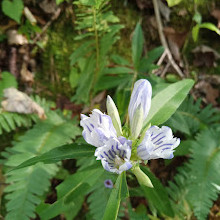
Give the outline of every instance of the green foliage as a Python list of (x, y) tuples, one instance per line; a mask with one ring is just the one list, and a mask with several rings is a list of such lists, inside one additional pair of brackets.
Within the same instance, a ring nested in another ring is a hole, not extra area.
[(81, 171), (79, 171), (65, 179), (66, 180), (56, 187), (57, 193), (57, 201), (51, 205), (47, 205), (47, 206), (42, 205), (42, 207), (38, 212), (38, 213), (43, 220), (49, 219), (54, 217), (69, 210), (75, 209), (79, 210), (81, 208), (82, 202), (81, 202), (84, 198), (84, 197), (91, 189), (96, 183), (104, 171), (101, 167), (97, 167), (97, 164), (92, 166), (87, 166), (87, 168)]
[(103, 215), (104, 217), (105, 208), (108, 202), (109, 197), (112, 190), (113, 189), (107, 188), (105, 187), (104, 182), (104, 181), (108, 179), (112, 180), (112, 182), (115, 182), (117, 176), (115, 175), (109, 174), (108, 172), (104, 172), (102, 176), (100, 177), (93, 190), (92, 191), (91, 195), (88, 197), (89, 209), (89, 214), (91, 215), (92, 219), (102, 219)]
[(185, 98), (189, 91), (192, 87), (194, 83), (194, 81), (189, 79), (186, 79), (170, 85), (166, 88), (154, 96), (152, 100), (151, 108), (149, 112), (148, 116), (144, 123), (145, 128), (149, 124), (147, 123), (151, 123), (154, 125), (158, 125), (163, 123), (168, 120), (171, 116), (176, 110)]
[[(49, 179), (54, 176), (58, 169), (56, 164), (49, 165), (45, 165), (41, 163), (38, 163), (33, 166), (12, 171), (7, 174), (6, 182), (9, 184), (4, 191), (7, 193), (6, 198), (8, 202), (6, 206), (8, 212), (6, 218), (7, 219), (19, 219), (23, 220), (25, 219), (34, 218), (35, 214), (34, 215), (35, 207), (41, 202), (40, 198), (46, 190), (47, 191), (50, 184)], [(68, 122), (56, 113), (52, 111), (48, 116), (47, 120), (38, 123), (23, 136), (19, 137), (18, 141), (14, 143), (14, 146), (1, 154), (8, 159), (7, 160), (4, 165), (10, 168), (10, 169), (35, 156), (46, 152), (56, 147), (66, 143), (70, 143), (75, 136), (79, 134), (79, 129), (70, 122)]]
[(188, 201), (192, 204), (195, 216), (200, 220), (206, 219), (208, 213), (213, 203), (218, 197), (219, 189), (216, 187), (220, 185), (220, 178), (219, 180), (220, 172), (220, 148), (219, 129), (217, 130), (207, 129), (200, 133), (196, 138), (197, 142), (194, 143), (192, 147), (192, 158), (188, 166), (191, 171), (189, 174), (190, 178), (190, 187), (188, 195)]
[(217, 26), (211, 23), (207, 22), (205, 23), (197, 24), (197, 25), (193, 27), (192, 32), (192, 36), (194, 41), (197, 41), (198, 39), (199, 31), (202, 27), (203, 28), (216, 32), (219, 36), (220, 34), (220, 30), (216, 27)]
[[(27, 115), (23, 114), (9, 112), (6, 112), (1, 109), (0, 110), (0, 133), (1, 135), (4, 131), (9, 133), (19, 127), (31, 127), (32, 123), (38, 121), (37, 116), (38, 115), (32, 114)], [(17, 89), (17, 82), (15, 78), (11, 73), (7, 72), (2, 72), (1, 76), (0, 87), (0, 101), (2, 101), (4, 92), (3, 94), (4, 89), (13, 87)], [(49, 105), (51, 104), (44, 99), (42, 99), (38, 96), (32, 97), (32, 99), (41, 106), (43, 107), (46, 112), (49, 110)]]
[(160, 182), (146, 167), (142, 167), (142, 170), (148, 175), (151, 180), (154, 187), (155, 188), (151, 188), (143, 186), (142, 189), (146, 198), (150, 205), (150, 207), (152, 207), (157, 210), (160, 214), (161, 215), (165, 215), (170, 217), (174, 217), (174, 212), (171, 206), (168, 195), (164, 187)]
[(140, 61), (142, 54), (143, 50), (144, 38), (142, 30), (140, 23), (141, 22), (137, 23), (132, 40), (132, 57), (134, 66), (137, 71), (139, 69)]
[(94, 147), (87, 144), (81, 144), (74, 143), (70, 144), (55, 148), (39, 156), (34, 157), (24, 162), (14, 169), (20, 169), (25, 167), (34, 165), (37, 163), (42, 162), (45, 164), (49, 164), (58, 162), (62, 160), (69, 159), (76, 159), (87, 156), (87, 157), (94, 154)]
[(105, 220), (116, 220), (119, 210), (121, 200), (128, 197), (128, 191), (126, 179), (126, 174), (124, 171), (123, 173), (119, 175), (116, 181), (115, 186), (111, 193), (106, 207), (104, 215), (102, 219)]
[[(103, 71), (108, 62), (109, 51), (118, 38), (117, 34), (122, 27), (123, 26), (113, 23), (118, 23), (119, 19), (114, 15), (110, 9), (108, 2), (102, 0), (100, 1), (75, 1), (74, 4), (78, 7), (76, 11), (77, 21), (76, 23), (77, 25), (76, 29), (81, 33), (75, 40), (81, 41), (80, 45), (73, 53), (70, 57), (71, 66), (73, 67), (73, 71), (71, 71), (70, 77), (71, 81), (71, 85), (73, 88), (77, 87), (75, 95), (72, 100), (79, 102), (88, 103), (90, 96), (94, 93), (94, 89), (101, 76), (105, 74)], [(73, 80), (77, 80), (74, 83)]]
[(21, 15), (22, 17), (23, 7), (24, 9), (23, 1), (21, 0), (14, 0), (12, 1), (8, 0), (3, 0), (2, 3), (2, 9), (3, 13), (9, 17), (14, 20), (18, 23), (20, 23)]
[(173, 6), (177, 5), (183, 1), (181, 0), (167, 0), (168, 5), (169, 7), (173, 7)]
[[(219, 180), (220, 173), (219, 169), (220, 163), (220, 149), (219, 130), (219, 126), (216, 130), (210, 129), (206, 129), (201, 132), (192, 143), (191, 154), (191, 158), (189, 162), (184, 165), (184, 167), (179, 169), (179, 172), (175, 178), (176, 184), (170, 183), (168, 191), (172, 198), (173, 202), (174, 209), (177, 209), (176, 214), (184, 217), (186, 212), (190, 213), (189, 210), (193, 210), (196, 217), (200, 220), (206, 219), (210, 209), (212, 207), (213, 201), (217, 199), (219, 191), (217, 186), (220, 186), (220, 178)], [(183, 211), (178, 212), (181, 208)]]
[(15, 113), (7, 112), (3, 112), (1, 109), (0, 114), (0, 134), (2, 134), (4, 130), (6, 132), (12, 132), (10, 131), (16, 130), (17, 127), (30, 127), (33, 123), (37, 121), (37, 116), (33, 114), (27, 115)]
[(218, 111), (210, 105), (207, 106), (203, 109), (200, 108), (201, 103), (201, 99), (199, 99), (194, 103), (193, 97), (191, 96), (184, 101), (174, 114), (165, 124), (171, 127), (188, 135), (194, 136), (193, 135), (195, 134), (201, 129), (206, 127), (212, 125), (220, 119), (220, 115)]

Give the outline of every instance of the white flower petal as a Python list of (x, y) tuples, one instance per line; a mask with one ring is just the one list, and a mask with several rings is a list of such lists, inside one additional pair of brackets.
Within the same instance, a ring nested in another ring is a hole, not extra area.
[(100, 110), (96, 109), (94, 109), (90, 115), (90, 117), (89, 117), (85, 115), (81, 114), (81, 119), (80, 124), (83, 128), (84, 129), (82, 134), (86, 142), (97, 147), (102, 147), (108, 138), (117, 137), (116, 131), (112, 123), (110, 116), (103, 114)]
[(163, 126), (160, 128), (156, 126), (152, 126), (152, 127), (148, 129), (142, 142), (138, 147), (137, 149), (137, 153), (140, 158), (144, 160), (156, 159), (161, 158), (165, 159), (169, 159), (173, 158), (173, 154), (174, 150), (180, 143), (180, 139), (178, 138), (174, 138), (172, 132), (172, 131), (169, 127)]
[(138, 80), (134, 85), (134, 88), (132, 92), (128, 110), (130, 121), (130, 125), (132, 124), (133, 118), (137, 108), (138, 108), (139, 104), (142, 107), (143, 111), (143, 120), (145, 120), (147, 116), (150, 109), (151, 103), (152, 89), (151, 85), (149, 81), (144, 79), (140, 79), (142, 80)]
[(104, 169), (105, 169), (110, 172), (113, 172), (118, 174), (131, 168), (132, 166), (131, 162), (130, 161), (131, 152), (130, 141), (124, 141), (124, 144), (121, 144), (119, 140), (116, 138), (112, 138), (107, 141), (103, 147), (96, 148), (95, 155), (97, 158), (97, 160), (101, 160)]

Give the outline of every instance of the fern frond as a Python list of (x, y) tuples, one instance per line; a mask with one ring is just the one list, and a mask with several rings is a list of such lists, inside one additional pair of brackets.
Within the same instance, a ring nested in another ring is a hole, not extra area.
[(1, 111), (0, 114), (0, 135), (4, 132), (2, 131), (9, 132), (10, 132), (14, 130), (18, 127), (22, 127), (22, 126), (26, 127), (30, 127), (33, 123), (37, 121), (37, 116), (33, 114), (29, 115), (21, 114), (17, 113), (5, 112)]
[(73, 3), (78, 6), (75, 11), (77, 19), (76, 24), (76, 28), (79, 32), (79, 35), (74, 39), (82, 41), (80, 46), (74, 52), (70, 57), (71, 63), (76, 68), (80, 74), (79, 75), (78, 85), (76, 91), (76, 95), (71, 99), (79, 103), (88, 103), (89, 97), (94, 93), (98, 91), (94, 89), (98, 81), (103, 74), (104, 67), (107, 65), (108, 57), (108, 53), (113, 45), (118, 39), (117, 34), (122, 27), (122, 25), (117, 24), (120, 20), (115, 16), (114, 16), (112, 10), (111, 12), (109, 1), (99, 0), (101, 1), (84, 1), (78, 0)]
[[(56, 164), (49, 165), (39, 163), (30, 167), (29, 167), (11, 171), (6, 174), (6, 182), (10, 185), (5, 188), (6, 195), (6, 199), (10, 201), (6, 204), (7, 212), (6, 220), (23, 220), (33, 218), (35, 217), (35, 207), (41, 202), (40, 198), (46, 190), (47, 191), (50, 184), (50, 178), (54, 176), (58, 168)], [(47, 120), (38, 123), (15, 143), (11, 149), (6, 149), (8, 153), (4, 154), (7, 158), (5, 165), (6, 167), (13, 168), (26, 160), (59, 146), (71, 142), (80, 131), (78, 127), (64, 119), (55, 112), (51, 112), (48, 116)]]
[(200, 133), (197, 137), (192, 147), (192, 158), (188, 166), (191, 171), (190, 175), (192, 179), (191, 185), (189, 190), (188, 199), (190, 203), (191, 203), (193, 207), (194, 213), (199, 220), (207, 219), (206, 218), (213, 203), (218, 197), (219, 192), (215, 185), (220, 185), (220, 168), (219, 170), (220, 164), (220, 145), (219, 132), (211, 129), (207, 129)]
[(201, 100), (202, 99), (198, 99), (194, 104), (194, 102), (192, 95), (191, 97), (187, 98), (182, 104), (172, 117), (166, 122), (167, 125), (186, 134), (191, 135), (195, 134), (202, 127), (206, 127), (214, 122), (220, 118), (220, 115), (218, 111), (210, 105), (207, 106), (203, 109), (200, 108)]
[[(35, 114), (23, 114), (12, 112), (7, 112), (0, 109), (0, 135), (4, 132), (2, 131), (9, 132), (10, 132), (14, 130), (18, 127), (28, 127), (32, 126), (32, 124), (38, 121), (38, 116)], [(31, 97), (33, 101), (34, 101), (38, 104), (44, 109), (47, 114), (50, 114), (50, 106), (53, 104), (48, 101), (47, 102), (44, 98), (40, 98), (40, 97), (36, 95)]]
[(215, 185), (220, 185), (220, 178), (219, 180), (220, 172), (219, 168), (220, 166), (220, 148), (219, 129), (214, 130), (210, 128), (204, 130), (197, 136), (195, 141), (192, 141), (192, 145), (191, 150), (192, 152), (190, 161), (182, 167), (178, 169), (179, 173), (175, 176), (174, 181), (169, 183), (169, 188), (167, 189), (172, 199), (173, 203), (174, 209), (177, 215), (181, 217), (182, 219), (186, 217), (189, 218), (191, 215), (193, 210), (195, 216), (200, 220), (205, 220), (213, 203), (217, 199), (219, 191)]

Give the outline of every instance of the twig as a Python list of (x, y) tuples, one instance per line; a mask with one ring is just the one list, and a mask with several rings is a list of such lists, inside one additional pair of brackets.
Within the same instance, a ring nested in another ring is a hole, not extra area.
[(168, 62), (162, 72), (160, 76), (163, 78), (165, 75), (167, 71), (171, 64), (172, 63)]
[(160, 66), (165, 58), (167, 54), (167, 50), (165, 49), (163, 53), (157, 63), (158, 66)]
[(60, 14), (61, 10), (62, 9), (58, 8), (53, 15), (50, 21), (48, 21), (44, 27), (42, 29), (41, 33), (37, 34), (35, 38), (33, 39), (33, 43), (34, 45), (45, 32), (52, 23), (52, 22), (58, 18)]
[(153, 0), (154, 9), (157, 23), (159, 36), (162, 44), (164, 46), (168, 59), (170, 63), (182, 79), (183, 77), (184, 79), (184, 75), (183, 73), (177, 64), (176, 64), (170, 51), (165, 37), (163, 32), (163, 28), (161, 19), (159, 11), (158, 2), (158, 0)]

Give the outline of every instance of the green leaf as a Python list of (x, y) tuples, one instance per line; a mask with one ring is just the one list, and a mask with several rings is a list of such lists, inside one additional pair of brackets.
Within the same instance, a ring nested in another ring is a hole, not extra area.
[(117, 218), (118, 213), (120, 205), (121, 199), (128, 197), (128, 191), (126, 179), (126, 172), (124, 172), (120, 175), (119, 175), (116, 181), (115, 187), (112, 191), (106, 207), (105, 212), (103, 219), (104, 220), (116, 220)]
[(151, 188), (143, 186), (142, 187), (144, 194), (148, 202), (160, 212), (160, 214), (163, 214), (170, 217), (174, 217), (174, 213), (170, 203), (169, 198), (167, 192), (164, 187), (158, 179), (150, 172), (148, 168), (141, 166), (141, 168), (146, 175), (150, 178), (154, 187), (155, 188)]
[(23, 2), (22, 0), (15, 0), (11, 1), (7, 0), (3, 0), (2, 5), (2, 9), (3, 13), (12, 19), (19, 23), (20, 23), (20, 20), (23, 10), (24, 7)]
[(167, 121), (180, 105), (185, 98), (192, 87), (194, 83), (194, 81), (190, 79), (186, 79), (170, 85), (166, 88), (161, 91), (153, 97), (151, 105), (151, 108), (147, 117), (145, 121), (144, 122), (144, 128), (146, 128), (150, 122), (153, 125), (159, 125)]
[(143, 49), (144, 39), (143, 33), (142, 30), (140, 23), (141, 22), (138, 22), (134, 31), (133, 37), (132, 40), (132, 58), (135, 69), (138, 70), (139, 68), (140, 61)]
[(168, 5), (169, 7), (173, 7), (173, 6), (177, 5), (183, 1), (181, 0), (167, 0)]
[(100, 91), (102, 90), (114, 88), (122, 84), (123, 83), (127, 82), (127, 84), (131, 81), (133, 77), (131, 76), (133, 75), (129, 75), (123, 74), (124, 75), (116, 76), (104, 76), (100, 77), (100, 78), (96, 85), (95, 89), (96, 91)]
[(58, 199), (56, 202), (49, 206), (39, 210), (38, 213), (40, 215), (41, 219), (45, 220), (50, 219), (70, 209), (70, 205), (72, 204), (72, 206), (77, 205), (80, 200), (84, 198), (84, 197), (89, 191), (96, 183), (97, 182), (104, 171), (104, 169), (96, 164), (94, 167), (94, 165), (89, 167), (85, 170), (76, 173), (70, 176), (63, 182), (59, 185), (56, 187)]
[(93, 147), (90, 145), (85, 144), (79, 145), (81, 144), (72, 143), (74, 144), (63, 145), (65, 146), (58, 147), (47, 152), (39, 156), (34, 157), (24, 162), (12, 170), (14, 170), (22, 168), (33, 165), (39, 162), (42, 162), (46, 164), (56, 163), (56, 162), (67, 159), (75, 159), (83, 157), (88, 157), (94, 154), (94, 147)]
[(125, 67), (114, 67), (112, 68), (105, 68), (103, 72), (105, 74), (125, 74), (132, 73), (133, 71), (132, 69)]
[(177, 156), (184, 156), (189, 154), (190, 153), (190, 149), (192, 145), (193, 141), (191, 140), (185, 140), (180, 142), (180, 146), (179, 147), (175, 149), (174, 155)]
[(193, 17), (193, 19), (197, 24), (201, 24), (202, 22), (202, 16), (198, 11), (196, 12), (195, 13)]
[(206, 23), (198, 24), (193, 27), (192, 32), (192, 36), (194, 41), (196, 42), (198, 38), (199, 31), (201, 28), (205, 28), (215, 32), (219, 35), (220, 35), (220, 31), (214, 24), (207, 22)]
[(71, 70), (69, 77), (69, 80), (71, 88), (73, 89), (77, 86), (79, 78), (79, 73), (77, 69), (78, 68), (72, 67)]
[(122, 57), (116, 54), (112, 54), (114, 55), (111, 55), (111, 59), (117, 64), (122, 65), (130, 66), (130, 65), (129, 61), (128, 61)]

